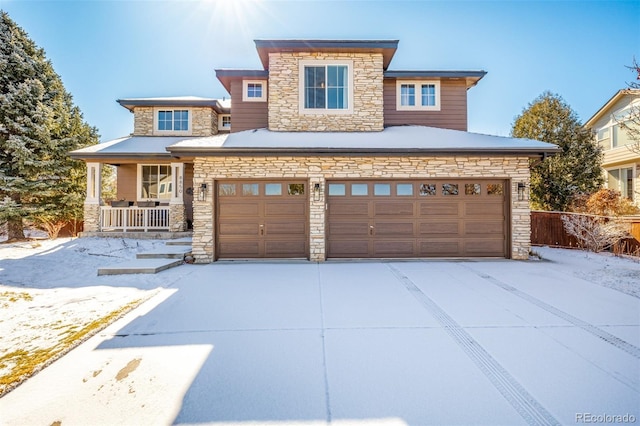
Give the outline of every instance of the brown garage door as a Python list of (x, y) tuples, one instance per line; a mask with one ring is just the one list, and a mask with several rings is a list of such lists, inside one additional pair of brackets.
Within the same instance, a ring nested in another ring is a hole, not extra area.
[(442, 180), (424, 179), (416, 181), (328, 181), (327, 256), (335, 258), (399, 257), (506, 257), (508, 248), (507, 209), (508, 181), (468, 180)]
[(217, 249), (217, 258), (308, 258), (308, 217), (307, 210), (308, 202), (306, 181), (222, 181), (217, 183), (217, 219), (216, 223)]

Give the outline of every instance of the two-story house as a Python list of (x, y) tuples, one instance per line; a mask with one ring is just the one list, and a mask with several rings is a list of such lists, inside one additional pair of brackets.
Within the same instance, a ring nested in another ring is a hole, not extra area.
[(640, 206), (640, 195), (638, 187), (638, 177), (640, 173), (640, 141), (636, 141), (629, 137), (628, 133), (620, 126), (620, 122), (628, 122), (629, 115), (633, 110), (636, 114), (640, 109), (640, 89), (624, 89), (619, 91), (609, 100), (585, 123), (585, 127), (591, 129), (594, 133), (598, 142), (602, 148), (604, 156), (602, 166), (605, 177), (605, 183), (608, 188), (620, 191), (622, 195), (633, 201), (636, 205)]
[[(398, 45), (398, 40), (256, 40), (262, 70), (217, 69), (215, 74), (232, 97), (230, 106), (219, 100), (190, 98), (120, 99), (119, 103), (134, 113), (134, 132), (131, 136), (73, 152), (71, 156), (88, 162), (88, 192), (85, 207), (85, 232), (103, 232), (123, 228), (126, 217), (128, 229), (151, 229), (184, 230), (192, 223), (193, 233), (192, 251), (197, 263), (240, 258), (300, 258), (318, 261), (335, 258), (495, 257), (526, 259), (530, 250), (529, 161), (557, 151), (557, 146), (537, 141), (467, 133), (467, 92), (483, 78), (485, 71), (396, 71), (388, 69)], [(115, 164), (118, 168), (118, 197), (140, 204), (121, 207), (103, 206), (100, 199), (100, 164)], [(156, 204), (144, 208), (147, 199)]]

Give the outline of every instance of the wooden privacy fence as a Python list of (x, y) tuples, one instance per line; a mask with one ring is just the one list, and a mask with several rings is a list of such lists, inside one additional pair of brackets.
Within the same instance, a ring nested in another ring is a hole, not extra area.
[[(561, 216), (572, 213), (559, 212), (531, 211), (531, 241), (532, 245), (543, 245), (570, 248), (575, 248), (579, 247), (579, 243), (577, 239), (567, 233), (564, 229)], [(640, 255), (640, 216), (627, 216), (629, 217), (607, 218), (607, 220), (614, 220), (627, 227), (628, 231), (632, 237), (623, 240), (612, 249), (614, 253)]]

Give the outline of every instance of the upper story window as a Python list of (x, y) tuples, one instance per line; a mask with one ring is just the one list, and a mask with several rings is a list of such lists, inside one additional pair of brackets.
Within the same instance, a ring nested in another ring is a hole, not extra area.
[(264, 102), (267, 100), (266, 95), (266, 81), (257, 81), (243, 80), (243, 101), (248, 102)]
[(601, 147), (606, 150), (626, 146), (635, 142), (629, 135), (627, 131), (622, 127), (620, 123), (629, 124), (629, 116), (632, 110), (628, 107), (621, 110), (617, 111), (610, 115), (606, 122), (599, 128), (595, 128), (596, 140)]
[(353, 98), (352, 75), (352, 61), (310, 61), (300, 61), (300, 108), (303, 113), (339, 113), (350, 112)]
[(181, 109), (158, 109), (156, 113), (156, 129), (161, 132), (188, 132), (190, 129), (190, 117), (189, 110)]
[(397, 105), (397, 110), (432, 110), (436, 111), (440, 110), (440, 81), (397, 81), (396, 93)]

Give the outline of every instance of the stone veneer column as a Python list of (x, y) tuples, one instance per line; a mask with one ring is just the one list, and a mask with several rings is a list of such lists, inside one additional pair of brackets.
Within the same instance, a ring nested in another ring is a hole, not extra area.
[(91, 232), (96, 232), (100, 231), (100, 217), (101, 195), (101, 177), (102, 163), (86, 162), (87, 172), (86, 176), (87, 182), (86, 197), (84, 205), (84, 231)]
[(183, 193), (184, 189), (184, 163), (171, 163), (173, 187), (172, 195), (169, 204), (170, 232), (180, 232), (186, 230), (186, 210), (185, 210)]
[[(528, 191), (530, 179), (530, 173), (527, 167), (525, 177), (524, 173), (511, 181), (511, 238), (512, 246), (511, 259), (528, 260), (531, 247), (531, 220)], [(519, 201), (517, 187), (519, 182), (524, 183), (525, 187), (524, 199)]]
[[(215, 257), (214, 235), (214, 224), (213, 175), (214, 171), (213, 167), (214, 161), (207, 159), (196, 158), (194, 161), (194, 169), (193, 186), (194, 190), (193, 211), (192, 254), (196, 263), (212, 263)], [(207, 191), (202, 191), (202, 184), (207, 184)]]
[(100, 232), (100, 204), (90, 203), (85, 202), (84, 205), (83, 222), (84, 220), (83, 231), (86, 232)]
[(326, 256), (325, 237), (325, 197), (326, 191), (324, 178), (321, 175), (310, 177), (309, 202), (309, 255), (311, 261), (324, 261)]

